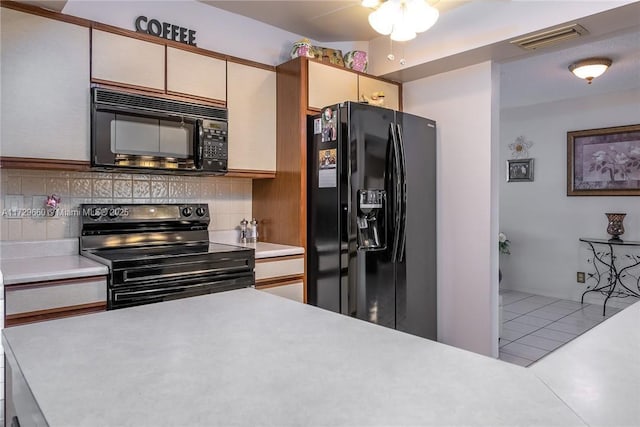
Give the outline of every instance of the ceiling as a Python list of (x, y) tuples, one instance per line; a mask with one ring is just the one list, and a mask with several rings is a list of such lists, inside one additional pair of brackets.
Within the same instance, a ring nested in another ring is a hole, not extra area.
[[(501, 108), (505, 108), (542, 103), (590, 95), (595, 95), (640, 88), (640, 28), (635, 31), (629, 31), (564, 49), (541, 53), (501, 64), (500, 71)], [(578, 78), (568, 71), (569, 64), (589, 57), (609, 57), (613, 62), (611, 67), (601, 76), (593, 80), (591, 86), (584, 80)]]
[[(501, 107), (506, 108), (577, 97), (589, 94), (600, 94), (640, 87), (640, 26), (637, 18), (639, 7), (624, 8), (629, 16), (623, 19), (616, 13), (602, 13), (601, 17), (593, 16), (580, 20), (590, 31), (589, 37), (552, 47), (528, 52), (512, 46), (506, 41), (498, 46), (487, 46), (482, 58), (482, 52), (470, 52), (420, 65), (411, 69), (404, 69), (386, 76), (395, 80), (406, 81), (487, 60), (492, 60), (501, 63)], [(331, 1), (228, 1), (198, 0), (203, 3), (257, 20), (296, 34), (321, 42), (352, 41), (368, 41), (381, 36), (369, 27), (367, 18), (370, 10), (361, 6), (361, 0)], [(589, 85), (569, 72), (568, 67), (573, 61), (596, 56), (607, 56), (614, 61), (609, 71)], [(438, 8), (441, 14), (470, 2), (458, 0), (430, 0), (431, 4)], [(635, 22), (635, 29), (628, 27)]]
[[(263, 22), (287, 31), (304, 36), (310, 39), (321, 42), (354, 41), (368, 41), (380, 36), (368, 25), (368, 16), (371, 10), (361, 6), (361, 0), (327, 1), (306, 0), (299, 1), (226, 1), (198, 0), (202, 3)], [(471, 0), (436, 0), (429, 2), (443, 13)]]

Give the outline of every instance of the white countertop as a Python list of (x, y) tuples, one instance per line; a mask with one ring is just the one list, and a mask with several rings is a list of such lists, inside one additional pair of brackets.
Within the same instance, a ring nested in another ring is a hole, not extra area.
[(5, 286), (16, 284), (83, 277), (102, 275), (108, 274), (108, 270), (107, 266), (100, 264), (89, 259), (78, 255), (65, 255), (61, 256), (34, 257), (15, 259), (4, 259), (0, 260), (0, 269), (2, 272)]
[[(62, 240), (15, 242), (2, 242), (0, 248), (2, 255), (0, 262), (0, 270), (4, 277), (4, 285), (6, 285), (91, 276), (108, 274), (108, 267), (87, 258), (78, 255), (78, 239), (64, 239)], [(235, 241), (231, 241), (222, 233), (222, 238), (212, 239), (213, 242), (253, 248), (255, 252), (256, 259), (304, 254), (304, 248), (263, 242), (242, 244)], [(237, 232), (227, 233), (232, 238), (237, 238)]]
[(212, 243), (213, 242), (253, 248), (255, 251), (255, 259), (287, 256), (304, 254), (304, 248), (302, 247), (263, 242), (251, 243), (240, 243), (239, 238), (239, 230), (223, 230), (219, 231), (209, 231), (209, 238)]
[(300, 247), (277, 244), (262, 242), (255, 243), (236, 243), (234, 245), (252, 248), (255, 250), (255, 259), (287, 256), (304, 254), (304, 248)]
[(543, 358), (529, 368), (548, 384), (561, 399), (574, 409), (589, 426), (640, 426), (640, 302), (637, 302)]
[(4, 329), (4, 347), (15, 357), (49, 426), (103, 425), (108, 426), (230, 426), (268, 426), (483, 425), (570, 426), (584, 424), (555, 394), (527, 369), (251, 289), (245, 289)]

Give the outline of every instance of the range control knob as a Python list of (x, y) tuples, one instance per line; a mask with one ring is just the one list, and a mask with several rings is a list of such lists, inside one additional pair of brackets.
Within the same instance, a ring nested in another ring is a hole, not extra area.
[(101, 211), (99, 208), (95, 208), (95, 207), (90, 210), (89, 215), (90, 218), (96, 220), (100, 218), (102, 216)]
[(191, 216), (193, 212), (193, 208), (188, 206), (182, 209), (182, 215), (186, 217), (190, 217)]
[(197, 208), (196, 209), (196, 214), (201, 217), (205, 215), (206, 211), (203, 207), (199, 207)]

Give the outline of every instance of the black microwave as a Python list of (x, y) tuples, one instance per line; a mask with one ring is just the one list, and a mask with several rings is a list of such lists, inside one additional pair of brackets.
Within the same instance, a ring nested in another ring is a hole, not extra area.
[(98, 87), (93, 87), (91, 95), (91, 166), (95, 168), (117, 168), (183, 172), (187, 171), (206, 172), (210, 174), (223, 174), (227, 172), (228, 156), (228, 113), (226, 109), (207, 105), (186, 102)]

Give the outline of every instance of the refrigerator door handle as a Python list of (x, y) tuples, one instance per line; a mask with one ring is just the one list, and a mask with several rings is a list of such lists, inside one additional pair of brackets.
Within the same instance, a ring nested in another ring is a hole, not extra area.
[(390, 123), (390, 131), (392, 143), (393, 159), (393, 167), (392, 184), (394, 187), (394, 221), (391, 260), (394, 263), (398, 261), (399, 251), (402, 206), (401, 205), (401, 182), (402, 178), (401, 171), (401, 167), (400, 150), (395, 128), (394, 123)]
[(406, 206), (407, 193), (406, 174), (406, 161), (403, 138), (403, 134), (401, 125), (397, 123), (397, 130), (399, 150), (401, 169), (400, 173), (401, 189), (400, 205), (401, 209), (400, 213), (401, 223), (399, 233), (400, 237), (398, 253), (398, 262), (402, 262), (404, 258), (406, 235), (406, 224), (407, 220), (406, 215), (407, 211)]

